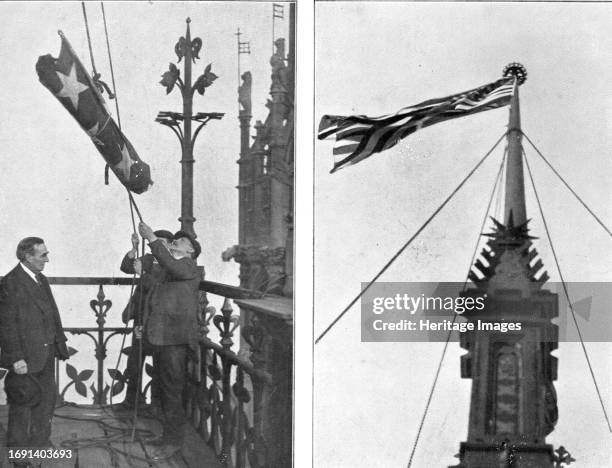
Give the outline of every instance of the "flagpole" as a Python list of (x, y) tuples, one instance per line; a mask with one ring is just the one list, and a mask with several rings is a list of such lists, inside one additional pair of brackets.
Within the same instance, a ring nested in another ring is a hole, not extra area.
[(527, 222), (522, 153), (522, 135), (520, 118), (519, 87), (526, 80), (526, 72), (524, 67), (517, 63), (511, 63), (504, 70), (504, 75), (510, 75), (514, 76), (514, 81), (513, 94), (510, 107), (508, 129), (507, 133), (508, 153), (506, 164), (504, 223), (509, 226), (511, 220), (514, 226), (519, 226)]
[(272, 5), (273, 9), (272, 28), (272, 54), (276, 53), (275, 52), (275, 22), (276, 18), (283, 19), (284, 19), (284, 5), (282, 4), (273, 3)]
[[(240, 86), (241, 73), (240, 62), (240, 54), (241, 56), (240, 47), (240, 28), (237, 28), (237, 33), (234, 34), (237, 36), (237, 71), (238, 69), (237, 78), (237, 87), (239, 90)], [(240, 111), (240, 104), (238, 101), (238, 111)]]

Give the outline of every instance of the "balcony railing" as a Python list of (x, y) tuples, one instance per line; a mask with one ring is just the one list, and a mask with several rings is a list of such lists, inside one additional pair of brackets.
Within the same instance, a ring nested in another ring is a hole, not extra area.
[[(251, 299), (261, 297), (259, 293), (215, 282), (202, 281), (200, 285), (199, 310), (200, 341), (199, 350), (188, 364), (188, 382), (185, 397), (186, 415), (200, 436), (214, 451), (225, 466), (239, 468), (245, 467), (257, 468), (266, 466), (266, 455), (265, 438), (258, 428), (257, 421), (265, 410), (262, 401), (264, 387), (272, 385), (272, 378), (264, 369), (262, 347), (266, 333), (255, 316), (250, 318), (250, 323), (241, 323), (232, 306), (232, 299)], [(93, 341), (96, 364), (95, 384), (89, 382), (95, 373), (93, 369), (77, 370), (68, 360), (65, 364), (65, 371), (69, 381), (60, 390), (60, 362), (56, 361), (57, 390), (63, 403), (68, 389), (73, 386), (77, 393), (83, 397), (88, 397), (87, 384), (91, 391), (94, 405), (104, 405), (123, 390), (126, 380), (123, 371), (106, 365), (109, 340), (132, 333), (131, 327), (106, 327), (107, 316), (114, 303), (106, 297), (105, 286), (132, 286), (132, 278), (90, 277), (48, 277), (50, 284), (65, 286), (98, 286), (97, 297), (89, 302), (97, 323), (97, 327), (64, 327), (66, 334), (88, 336)], [(233, 349), (239, 325), (243, 337), (250, 347), (249, 356), (240, 355)], [(209, 303), (208, 295), (220, 296), (222, 300), (218, 310)], [(218, 332), (217, 342), (211, 337), (213, 328)], [(72, 355), (78, 351), (69, 346)], [(145, 393), (150, 385), (143, 389)]]

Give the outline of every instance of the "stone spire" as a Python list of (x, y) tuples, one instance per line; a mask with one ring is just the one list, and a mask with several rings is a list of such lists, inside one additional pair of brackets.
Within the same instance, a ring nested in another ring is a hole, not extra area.
[[(504, 69), (504, 76), (514, 76), (514, 89), (509, 118), (504, 221), (494, 220), (493, 232), (485, 234), (489, 239), (473, 267), (469, 277), (475, 287), (461, 293), (462, 297), (484, 298), (483, 310), (465, 312), (462, 317), (474, 325), (473, 330), (460, 334), (460, 344), (467, 352), (461, 358), (461, 376), (472, 380), (472, 387), (467, 441), (461, 443), (459, 454), (460, 464), (452, 468), (513, 467), (553, 468), (555, 459), (553, 446), (546, 442), (546, 437), (553, 431), (558, 418), (557, 397), (553, 382), (557, 377), (557, 358), (550, 353), (558, 347), (558, 326), (551, 321), (558, 316), (558, 296), (541, 287), (549, 279), (528, 232), (526, 213), (521, 138), (518, 86), (525, 81), (526, 72), (523, 66), (514, 62)], [(515, 324), (515, 331), (494, 331), (509, 324)], [(480, 328), (485, 323), (494, 329)]]

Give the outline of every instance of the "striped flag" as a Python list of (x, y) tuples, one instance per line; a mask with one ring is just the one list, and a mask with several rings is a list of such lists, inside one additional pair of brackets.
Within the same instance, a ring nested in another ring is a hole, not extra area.
[(403, 108), (395, 113), (378, 117), (368, 117), (364, 115), (344, 116), (326, 115), (322, 117), (319, 127), (318, 138), (323, 139), (333, 136), (337, 137), (334, 147), (334, 166), (331, 172), (356, 163), (374, 154), (395, 146), (402, 139), (420, 129), (440, 122), (508, 105), (513, 94), (514, 84), (514, 76), (509, 76), (471, 90), (442, 98), (429, 100), (416, 105)]

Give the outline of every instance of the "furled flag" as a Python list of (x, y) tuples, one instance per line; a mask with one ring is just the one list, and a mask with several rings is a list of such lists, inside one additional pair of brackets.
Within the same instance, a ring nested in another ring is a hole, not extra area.
[(333, 152), (334, 156), (334, 166), (331, 172), (356, 163), (374, 154), (392, 147), (405, 137), (422, 128), (447, 120), (507, 105), (513, 96), (514, 76), (509, 76), (468, 91), (442, 98), (429, 100), (413, 106), (403, 108), (395, 113), (378, 117), (368, 117), (364, 115), (346, 116), (326, 115), (322, 117), (317, 138), (322, 139), (335, 135), (336, 141)]
[(95, 84), (74, 52), (65, 36), (59, 32), (62, 41), (60, 53), (57, 59), (49, 55), (39, 57), (36, 67), (40, 82), (53, 93), (89, 136), (109, 166), (126, 188), (136, 193), (143, 193), (152, 184), (149, 166), (140, 159), (130, 142), (123, 134), (111, 116), (102, 97)]

